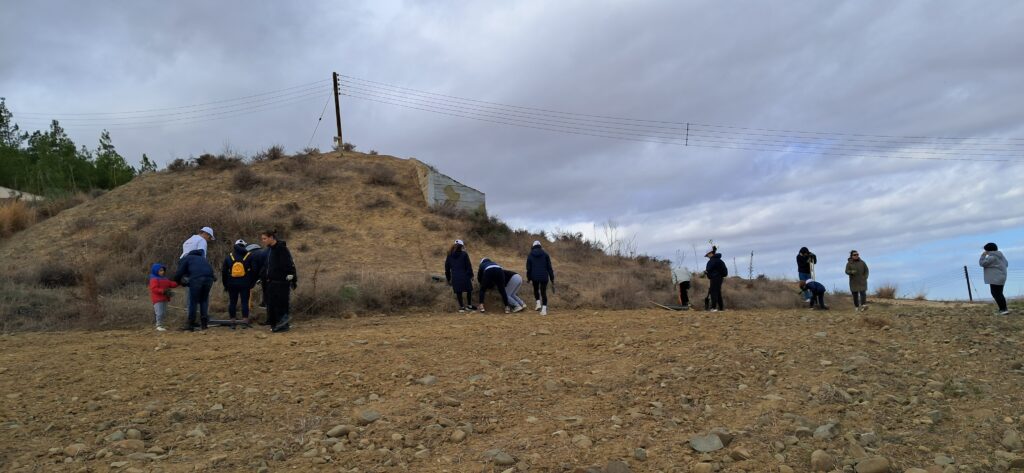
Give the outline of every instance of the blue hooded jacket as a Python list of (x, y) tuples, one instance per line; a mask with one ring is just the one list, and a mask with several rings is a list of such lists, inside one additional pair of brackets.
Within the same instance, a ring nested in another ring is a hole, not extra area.
[(527, 279), (531, 281), (542, 282), (554, 281), (555, 278), (550, 257), (539, 245), (533, 247), (527, 258), (526, 265), (526, 269)]
[(166, 269), (166, 266), (160, 263), (156, 263), (151, 266), (151, 270), (150, 274), (149, 279), (166, 279), (166, 276), (160, 276), (159, 273), (160, 269)]
[(187, 277), (191, 280), (206, 278), (213, 279), (215, 278), (214, 270), (205, 257), (203, 250), (196, 249), (190, 252), (178, 262), (178, 268), (173, 280), (181, 284), (182, 278)]

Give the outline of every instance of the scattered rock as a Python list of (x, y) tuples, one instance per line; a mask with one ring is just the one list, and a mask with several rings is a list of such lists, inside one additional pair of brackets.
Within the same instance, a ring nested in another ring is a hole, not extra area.
[(137, 429), (132, 428), (127, 430), (125, 435), (129, 439), (142, 440), (143, 436), (141, 432)]
[(629, 466), (624, 462), (615, 460), (617, 461), (609, 461), (604, 469), (604, 473), (631, 473)]
[(357, 424), (362, 425), (367, 425), (371, 424), (375, 422), (381, 418), (381, 414), (373, 409), (360, 409), (356, 408), (354, 412), (353, 416)]
[(790, 467), (786, 465), (780, 465), (779, 468), (779, 473), (795, 473), (793, 469), (793, 468)]
[(739, 461), (743, 461), (752, 458), (752, 456), (748, 450), (742, 447), (735, 447), (730, 451), (729, 456), (734, 460)]
[(109, 448), (117, 452), (126, 453), (145, 450), (145, 445), (142, 440), (130, 439), (114, 442)]
[(514, 458), (510, 455), (502, 451), (498, 451), (493, 457), (493, 462), (497, 465), (501, 466), (505, 466), (514, 465), (516, 462)]
[(1022, 441), (1018, 432), (1012, 429), (1007, 429), (1004, 433), (1001, 444), (1010, 451), (1019, 451), (1024, 449), (1024, 444)]
[(889, 460), (887, 458), (879, 456), (874, 456), (859, 462), (857, 464), (855, 469), (856, 473), (889, 473), (891, 468)]
[(348, 436), (346, 435), (353, 430), (351, 426), (342, 424), (344, 425), (338, 425), (334, 427), (327, 431), (326, 435), (331, 438)]
[(710, 434), (718, 436), (724, 446), (728, 446), (736, 436), (727, 429), (723, 427), (717, 427), (710, 430)]
[(126, 434), (122, 431), (119, 430), (107, 436), (106, 436), (104, 440), (109, 443), (120, 441), (126, 439)]
[(416, 380), (416, 383), (421, 385), (430, 386), (436, 384), (438, 381), (438, 377), (431, 375), (427, 375), (423, 377)]
[(593, 444), (590, 438), (585, 435), (577, 435), (572, 438), (572, 444), (580, 448), (590, 448)]
[(712, 434), (701, 436), (694, 436), (689, 441), (689, 445), (696, 451), (704, 453), (715, 451), (724, 448), (724, 445), (719, 436)]
[(88, 451), (87, 445), (80, 443), (76, 443), (68, 446), (63, 449), (63, 453), (67, 456), (74, 457), (80, 454), (80, 453)]
[(818, 427), (813, 433), (813, 437), (816, 439), (828, 440), (834, 438), (839, 434), (839, 430), (837, 425), (833, 423), (828, 423)]
[(453, 442), (462, 442), (467, 436), (466, 432), (460, 429), (457, 429), (451, 433), (450, 440)]
[(810, 462), (811, 470), (815, 472), (824, 472), (831, 471), (834, 467), (836, 462), (833, 456), (822, 450), (816, 450), (812, 453)]
[(646, 461), (647, 458), (647, 454), (646, 449), (642, 448), (636, 448), (635, 450), (634, 448), (633, 458), (639, 461)]
[(714, 473), (714, 468), (712, 463), (701, 462), (694, 465), (693, 470), (692, 468), (692, 473)]

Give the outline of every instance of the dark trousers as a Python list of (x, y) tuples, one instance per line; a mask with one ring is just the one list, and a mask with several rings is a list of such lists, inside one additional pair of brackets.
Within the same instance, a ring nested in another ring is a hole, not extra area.
[(290, 322), (289, 309), (290, 311), (290, 283), (285, 281), (264, 283), (264, 296), (267, 308), (267, 324), (273, 327), (286, 324)]
[(810, 303), (810, 307), (814, 308), (816, 304), (821, 308), (825, 308), (824, 296), (824, 292), (820, 293), (812, 292), (811, 302)]
[(209, 297), (213, 282), (212, 278), (197, 278), (189, 281), (188, 291), (189, 295), (188, 320), (188, 326), (196, 326), (196, 314), (198, 309), (201, 326), (205, 327), (208, 323), (209, 319)]
[(683, 281), (678, 284), (679, 292), (679, 301), (682, 306), (689, 306), (689, 302), (688, 291), (690, 287), (690, 281)]
[[(472, 306), (472, 290), (468, 291), (462, 291), (454, 290), (460, 308), (463, 308)], [(465, 294), (465, 299), (463, 298), (463, 294)]]
[(481, 281), (479, 293), (479, 302), (483, 305), (487, 287), (490, 286), (495, 286), (500, 294), (503, 302), (506, 307), (510, 306), (508, 296), (505, 287), (504, 274), (502, 270), (498, 268), (496, 268), (485, 271), (484, 276)]
[(228, 311), (231, 319), (235, 320), (239, 301), (240, 299), (242, 317), (248, 320), (250, 313), (250, 288), (246, 287), (238, 288), (232, 287), (228, 287), (229, 302)]
[(712, 278), (710, 281), (709, 295), (712, 309), (724, 310), (724, 303), (722, 293), (722, 289), (724, 278)]
[(866, 304), (866, 291), (852, 291), (852, 294), (855, 307), (860, 307)]
[(535, 300), (541, 300), (543, 306), (547, 306), (548, 302), (547, 291), (548, 281), (538, 281), (534, 280), (532, 281)]
[(1004, 289), (1004, 285), (990, 285), (990, 291), (993, 298), (997, 304), (1000, 311), (1008, 311), (1007, 304), (1005, 297), (1003, 293)]

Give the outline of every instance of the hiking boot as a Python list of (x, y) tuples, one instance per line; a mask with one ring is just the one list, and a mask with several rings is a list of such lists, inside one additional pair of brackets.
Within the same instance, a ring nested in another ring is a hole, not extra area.
[(539, 311), (543, 308), (541, 299), (536, 301), (535, 311)]
[(544, 316), (548, 315), (547, 308), (546, 306), (541, 306), (541, 308), (539, 312), (539, 315)]

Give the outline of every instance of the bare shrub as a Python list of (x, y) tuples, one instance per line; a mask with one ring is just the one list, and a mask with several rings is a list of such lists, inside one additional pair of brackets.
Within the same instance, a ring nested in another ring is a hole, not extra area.
[(356, 145), (348, 142), (343, 142), (340, 146), (336, 144), (332, 147), (336, 151), (341, 151), (350, 152), (356, 150)]
[(258, 175), (251, 169), (248, 167), (241, 167), (236, 171), (232, 177), (232, 183), (235, 189), (242, 190), (249, 190), (264, 185), (267, 181)]
[(125, 262), (118, 262), (118, 263), (103, 265), (96, 276), (96, 281), (100, 292), (104, 294), (112, 293), (127, 287), (136, 286), (143, 292), (147, 281), (148, 268), (143, 268), (141, 265), (133, 266)]
[(195, 159), (195, 166), (199, 168), (219, 170), (223, 170), (234, 169), (245, 165), (240, 157), (220, 155), (213, 155), (208, 153), (204, 153)]
[(421, 223), (426, 230), (433, 231), (441, 231), (442, 229), (441, 225), (435, 220), (428, 218), (422, 218)]
[(319, 155), (321, 154), (321, 150), (317, 147), (307, 147), (302, 150), (303, 154), (311, 156)]
[(645, 303), (643, 295), (644, 288), (632, 278), (621, 278), (617, 278), (617, 283), (610, 286), (601, 291), (600, 298), (605, 307), (615, 309), (626, 309), (639, 307)]
[(267, 149), (256, 154), (252, 158), (253, 162), (266, 161), (275, 161), (287, 157), (283, 147), (279, 145), (273, 145)]
[(34, 204), (37, 208), (39, 215), (43, 218), (49, 218), (55, 216), (63, 211), (81, 204), (91, 199), (86, 193), (75, 193), (59, 197), (51, 198), (45, 200), (41, 203)]
[(35, 223), (37, 219), (37, 211), (22, 201), (18, 200), (16, 201), (10, 201), (6, 203), (0, 204), (0, 238), (4, 238), (8, 237), (14, 233), (27, 229)]
[(859, 323), (867, 327), (878, 329), (888, 326), (890, 326), (890, 322), (883, 318), (875, 316), (867, 316), (859, 319)]
[(167, 165), (166, 169), (170, 172), (179, 172), (187, 170), (195, 167), (195, 163), (191, 160), (186, 160), (182, 158), (176, 158)]
[(335, 233), (340, 232), (343, 230), (341, 228), (333, 224), (326, 224), (321, 226), (320, 225), (320, 230), (324, 233)]
[(877, 287), (874, 296), (880, 299), (896, 299), (898, 291), (898, 286), (893, 283), (886, 283), (882, 285)]
[(65, 287), (72, 287), (78, 285), (79, 281), (79, 277), (75, 270), (68, 264), (61, 260), (50, 260), (40, 265), (35, 271), (35, 279), (36, 283), (44, 287), (52, 288)]
[(393, 186), (398, 184), (396, 174), (392, 169), (380, 164), (376, 164), (365, 168), (366, 178), (365, 182), (370, 185), (387, 186)]
[(367, 153), (370, 155), (371, 155), (375, 156), (379, 154), (376, 150), (371, 150)]
[(362, 203), (361, 207), (365, 210), (377, 210), (387, 208), (392, 206), (392, 201), (388, 198), (384, 196), (375, 196)]
[(87, 230), (96, 226), (96, 220), (88, 216), (84, 216), (73, 219), (70, 223), (70, 230), (73, 232), (79, 232)]
[(0, 329), (4, 332), (33, 330), (32, 331), (66, 330), (74, 327), (78, 314), (74, 302), (67, 298), (67, 291), (60, 291), (6, 281), (0, 282)]
[(309, 229), (314, 227), (314, 223), (305, 216), (299, 213), (292, 214), (290, 221), (290, 226), (292, 230), (304, 230)]

